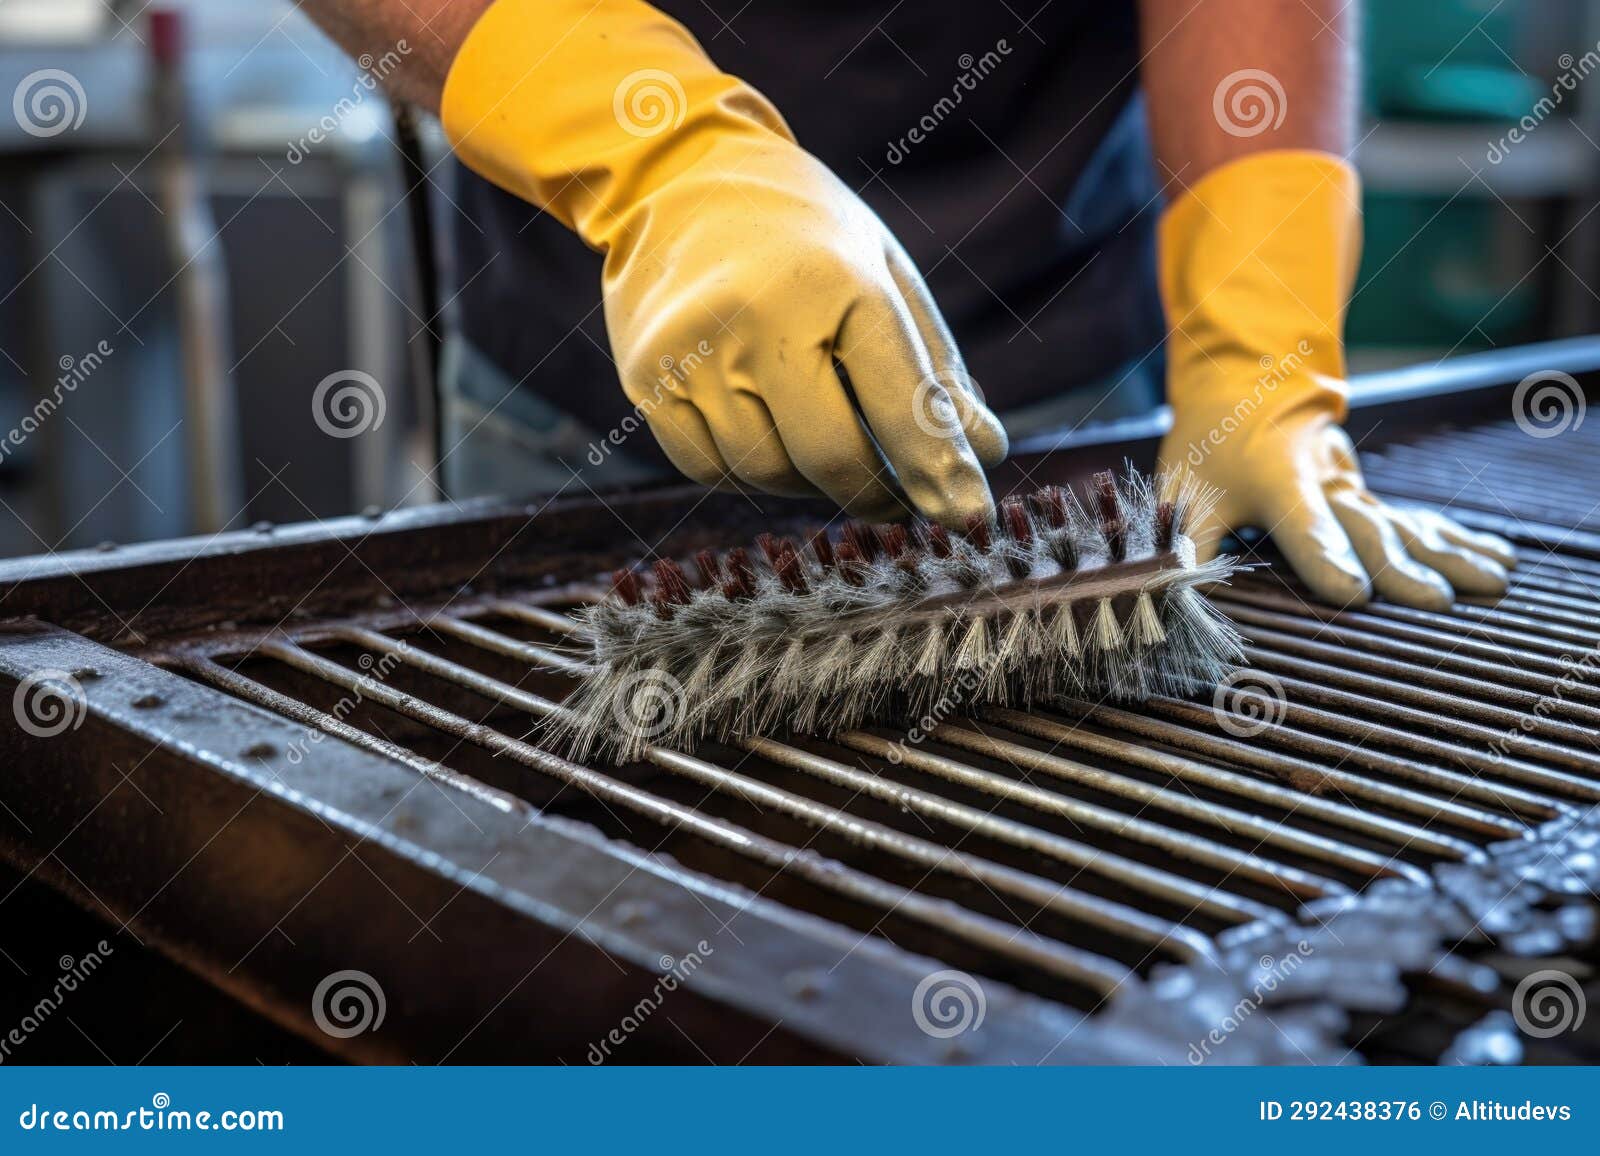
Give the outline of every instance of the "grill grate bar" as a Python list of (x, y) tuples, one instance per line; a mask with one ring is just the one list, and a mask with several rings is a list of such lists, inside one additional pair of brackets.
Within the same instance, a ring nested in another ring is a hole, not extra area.
[(1574, 426), (1557, 439), (1532, 439), (1510, 422), (1466, 429), (1455, 429), (1385, 446), (1379, 451), (1362, 454), (1368, 480), (1384, 491), (1397, 490), (1410, 500), (1431, 500), (1447, 506), (1472, 506), (1496, 513), (1515, 513), (1560, 525), (1593, 524), (1595, 511), (1577, 512), (1552, 501), (1547, 478), (1562, 471), (1583, 477), (1592, 466), (1597, 439)]
[(1538, 579), (1544, 582), (1564, 582), (1577, 584), (1583, 593), (1575, 596), (1580, 601), (1591, 602), (1600, 594), (1600, 564), (1589, 559), (1571, 554), (1557, 554), (1551, 552), (1543, 556), (1535, 556), (1513, 571), (1513, 577), (1524, 576)]
[(1080, 801), (976, 767), (922, 747), (910, 747), (867, 731), (851, 731), (835, 736), (837, 742), (861, 753), (886, 760), (898, 758), (899, 765), (986, 793), (1002, 802), (1014, 803), (1067, 819), (1087, 829), (1103, 831), (1166, 853), (1178, 859), (1223, 872), (1228, 876), (1272, 886), (1306, 897), (1347, 892), (1342, 885), (1196, 835)]
[(587, 664), (550, 648), (518, 640), (447, 613), (430, 615), (425, 624), (436, 632), (451, 636), (497, 654), (536, 666), (541, 666), (562, 673), (581, 676), (588, 668)]
[[(1328, 862), (1336, 863), (1371, 878), (1375, 860), (1356, 848), (1348, 848), (1182, 793), (1153, 787), (1144, 782), (1057, 758), (1033, 768), (1063, 779), (1237, 835), (1242, 834)], [(1204, 852), (1211, 865), (1287, 889), (1303, 897), (1344, 894), (1348, 889), (1335, 881), (1214, 843), (1197, 843), (1195, 835), (1158, 827), (1165, 850), (1189, 846)], [(969, 737), (970, 733), (945, 726), (934, 729), (932, 737), (958, 747), (977, 741), (976, 753), (993, 755), (1017, 765), (1017, 757), (1034, 757), (1038, 753), (1015, 744), (998, 744), (987, 736)], [(1118, 812), (1078, 803), (1071, 819), (1129, 836), (1131, 819)], [(842, 744), (867, 753), (879, 753), (875, 736), (849, 731), (836, 737)], [(977, 771), (981, 778), (966, 777), (964, 784), (994, 794), (1010, 779)], [(914, 769), (931, 769), (902, 744), (880, 753)], [(490, 693), (498, 693), (482, 675), (456, 668)], [(497, 636), (496, 647), (503, 651), (512, 640), (482, 627), (479, 634)], [(382, 636), (362, 636), (360, 640), (374, 646)]]
[(1562, 559), (1562, 569), (1553, 570), (1538, 559), (1522, 559), (1510, 574), (1510, 597), (1520, 597), (1554, 607), (1572, 607), (1583, 621), (1587, 616), (1575, 609), (1582, 605), (1600, 608), (1600, 592), (1585, 581), (1573, 581), (1574, 573), (1568, 566), (1569, 559)]
[(321, 711), (236, 672), (204, 656), (187, 655), (173, 661), (176, 668), (229, 693), (302, 724), (308, 728), (308, 745), (319, 731), (396, 761), (429, 779), (437, 781), (513, 814), (531, 813), (533, 809), (525, 800), (490, 786), (403, 747), (354, 727), (335, 715)]
[[(1488, 471), (1477, 479), (1479, 484), (1489, 481), (1485, 486), (1474, 485), (1463, 493), (1460, 481), (1453, 475), (1437, 470), (1424, 468), (1421, 463), (1410, 458), (1410, 447), (1396, 446), (1388, 447), (1383, 454), (1383, 467), (1377, 473), (1388, 487), (1403, 486), (1410, 497), (1431, 499), (1448, 504), (1481, 494), (1489, 495), (1494, 504), (1491, 509), (1514, 507), (1521, 512), (1570, 520), (1572, 512), (1550, 502), (1548, 490), (1541, 492), (1531, 484), (1503, 471), (1496, 471), (1491, 482)], [(1553, 466), (1548, 462), (1544, 468), (1548, 473)]]
[(758, 756), (858, 792), (952, 824), (974, 833), (1043, 855), (1182, 906), (1191, 911), (1203, 911), (1231, 924), (1244, 924), (1256, 919), (1284, 925), (1287, 916), (1275, 909), (1145, 864), (970, 807), (860, 770), (790, 744), (764, 739), (741, 740), (740, 746)]
[[(1243, 625), (1266, 625), (1306, 638), (1331, 640), (1349, 649), (1353, 661), (1361, 650), (1396, 656), (1421, 669), (1449, 670), (1471, 676), (1479, 683), (1481, 694), (1494, 697), (1506, 686), (1531, 691), (1538, 697), (1548, 696), (1553, 676), (1546, 677), (1505, 664), (1456, 653), (1448, 646), (1420, 644), (1372, 633), (1359, 628), (1346, 617), (1336, 621), (1303, 618), (1277, 610), (1261, 610), (1246, 603), (1232, 600), (1222, 593), (1215, 596), (1235, 621)], [(1568, 693), (1583, 698), (1585, 706), (1600, 703), (1600, 693), (1583, 684), (1576, 684)], [(1571, 697), (1552, 705), (1553, 709), (1572, 704)]]
[[(1287, 656), (1307, 660), (1304, 670), (1316, 669), (1316, 677), (1360, 687), (1416, 705), (1435, 706), (1489, 721), (1510, 719), (1519, 723), (1548, 695), (1507, 687), (1490, 688), (1478, 680), (1415, 663), (1368, 654), (1257, 626), (1250, 630), (1252, 662), (1281, 661)], [(1546, 728), (1575, 742), (1593, 746), (1595, 727), (1600, 726), (1600, 709), (1577, 703), (1567, 703), (1565, 713), (1585, 726), (1550, 717), (1530, 719), (1536, 730)]]
[[(1433, 764), (1416, 761), (1271, 721), (1240, 716), (1260, 729), (1253, 737), (1327, 760), (1327, 766), (1357, 765), (1449, 794), (1431, 803), (1436, 820), (1489, 839), (1516, 839), (1526, 834), (1526, 826), (1506, 817), (1465, 805), (1462, 799), (1487, 802), (1530, 817), (1549, 818), (1559, 811), (1548, 801), (1514, 788), (1490, 783)], [(1177, 699), (1156, 697), (1144, 705), (1154, 714), (1216, 731), (1222, 725), (1212, 708)], [(1304, 785), (1311, 786), (1325, 773), (1324, 766), (1310, 764)], [(1282, 755), (1269, 754), (1262, 769), (1268, 770), (1282, 762)], [(1287, 772), (1297, 778), (1298, 768)]]
[(1508, 620), (1508, 616), (1494, 610), (1465, 606), (1459, 615), (1396, 605), (1383, 602), (1372, 602), (1361, 609), (1360, 614), (1435, 629), (1465, 634), (1470, 637), (1559, 660), (1568, 658), (1571, 645), (1592, 645), (1594, 638), (1558, 632), (1553, 638), (1497, 624)]
[[(873, 908), (902, 915), (1006, 959), (1037, 968), (1045, 974), (1083, 986), (1105, 998), (1131, 978), (1131, 972), (1114, 961), (943, 901), (931, 899), (810, 851), (793, 847), (631, 786), (371, 680), (289, 642), (269, 641), (259, 644), (258, 652), (350, 692), (362, 693), (390, 709), (585, 791), (601, 802), (646, 817), (669, 829), (685, 830), (718, 847)], [(413, 649), (404, 658), (416, 659)], [(390, 654), (395, 643), (387, 639)]]
[[(1098, 769), (985, 732), (975, 722), (970, 727), (941, 724), (932, 734), (940, 741), (985, 756), (1001, 759), (1016, 767), (1116, 793), (1145, 806), (1159, 809), (1271, 846), (1349, 870), (1369, 879), (1410, 873), (1404, 865), (1390, 863), (1373, 854), (1242, 811), (1205, 802), (1189, 794), (1152, 787), (1138, 780), (1112, 781), (1116, 778)], [(1326, 882), (1314, 876), (1299, 878), (1287, 876), (1281, 882), (1326, 888)]]
[[(1282, 655), (1258, 646), (1251, 648), (1251, 663), (1267, 671), (1289, 671), (1292, 677), (1279, 680), (1283, 687), (1306, 687), (1306, 696), (1353, 709), (1373, 710), (1373, 700), (1315, 684), (1310, 679), (1362, 688), (1378, 695), (1391, 695), (1394, 701), (1376, 700), (1391, 717), (1457, 733), (1466, 739), (1497, 743), (1573, 771), (1600, 773), (1600, 758), (1517, 733), (1526, 718), (1526, 713), (1418, 687), (1405, 687), (1401, 694), (1379, 680)], [(1543, 786), (1554, 796), (1593, 802), (1600, 798), (1600, 782), (1548, 770), (1515, 762), (1491, 761), (1503, 775), (1531, 786)], [(1552, 720), (1543, 729), (1592, 748), (1595, 735), (1569, 723)], [(1402, 703), (1426, 703), (1428, 709), (1415, 709)]]
[[(680, 775), (712, 791), (735, 796), (759, 808), (766, 806), (812, 827), (846, 838), (857, 845), (893, 856), (925, 870), (947, 874), (1121, 936), (1148, 949), (1165, 949), (1184, 959), (1209, 956), (1214, 951), (1207, 936), (1127, 906), (1084, 893), (1019, 870), (956, 851), (820, 803), (702, 759), (674, 751), (650, 747), (646, 759), (654, 765)], [(408, 665), (543, 719), (554, 719), (565, 713), (559, 705), (411, 645), (402, 650), (394, 639), (362, 628), (348, 627), (336, 632), (349, 641), (391, 654)]]
[[(1596, 641), (1596, 615), (1600, 613), (1600, 603), (1590, 602), (1587, 610), (1578, 610), (1579, 602), (1574, 598), (1536, 588), (1530, 583), (1515, 583), (1508, 594), (1492, 605), (1502, 610), (1515, 612), (1531, 620), (1553, 623), (1576, 628), (1587, 633), (1581, 636), (1591, 645)], [(1490, 606), (1489, 600), (1473, 598), (1458, 602), (1458, 606)]]
[[(1478, 775), (1498, 775), (1553, 794), (1585, 801), (1600, 800), (1600, 784), (1533, 764), (1480, 753), (1475, 748), (1411, 733), (1385, 723), (1370, 722), (1358, 716), (1379, 710), (1388, 718), (1418, 726), (1435, 728), (1465, 741), (1489, 745), (1503, 740), (1509, 746), (1554, 762), (1594, 772), (1597, 761), (1576, 752), (1534, 739), (1510, 737), (1493, 728), (1443, 715), (1438, 715), (1394, 702), (1375, 702), (1367, 697), (1316, 684), (1294, 676), (1279, 677), (1280, 685), (1299, 696), (1288, 706), (1288, 712), (1350, 735), (1376, 736), (1393, 745), (1455, 763)], [(1324, 707), (1339, 708), (1350, 713), (1310, 707), (1303, 700), (1321, 703)]]
[[(1431, 889), (1440, 860), (1475, 868), (1491, 861), (1485, 845), (1527, 839), (1534, 828), (1600, 800), (1600, 688), (1579, 682), (1552, 702), (1552, 679), (1577, 673), (1573, 654), (1591, 647), (1600, 617), (1600, 566), (1563, 555), (1521, 567), (1506, 599), (1465, 602), (1446, 615), (1376, 604), (1338, 614), (1303, 600), (1292, 582), (1250, 574), (1216, 596), (1251, 637), (1251, 662), (1283, 686), (1282, 714), (1259, 720), (1237, 688), (1207, 702), (1158, 697), (1139, 709), (1064, 700), (1057, 713), (992, 709), (975, 719), (923, 724), (925, 743), (877, 728), (821, 738), (752, 738), (694, 753), (650, 748), (641, 764), (614, 772), (579, 765), (506, 731), (505, 712), (478, 723), (435, 703), (425, 688), (383, 685), (309, 647), (346, 643), (384, 654), (423, 677), (544, 721), (564, 717), (560, 689), (546, 682), (543, 696), (521, 689), (517, 670), (573, 678), (588, 671), (585, 632), (564, 610), (605, 592), (592, 586), (471, 597), (447, 611), (408, 616), (390, 612), (309, 624), (252, 644), (254, 652), (594, 797), (604, 807), (651, 823), (852, 903), (864, 935), (895, 915), (1035, 975), (1074, 1002), (1115, 992), (1151, 959), (1216, 960), (1231, 928), (1288, 927), (1304, 903), (1342, 902), (1380, 878)], [(454, 785), (507, 795), (278, 692), (215, 660), (239, 644), (223, 637), (176, 650), (172, 665), (219, 688)], [(1252, 726), (1249, 742), (1233, 736), (1227, 712)], [(814, 851), (805, 831), (827, 837)]]
[[(1362, 799), (1432, 819), (1439, 815), (1438, 801), (1420, 793), (1278, 756), (1265, 762), (1261, 769), (1271, 769), (1304, 785), (1286, 788), (1136, 743), (1091, 732), (1081, 725), (1067, 726), (1046, 716), (1006, 710), (987, 714), (1011, 729), (1094, 753), (1114, 757), (1173, 777), (1228, 791), (1332, 825), (1355, 831), (1396, 848), (1413, 848), (1446, 858), (1466, 859), (1475, 853), (1471, 844), (1353, 806), (1324, 799), (1304, 788), (1335, 789), (1346, 799)], [(1178, 747), (1225, 761), (1237, 761), (1236, 750), (1224, 741), (1208, 742), (1210, 736), (1166, 725), (1165, 734), (1152, 734)], [(1073, 700), (1071, 706), (1085, 719), (1093, 718), (1115, 729), (1129, 730), (1128, 719), (1159, 729), (1165, 725), (1106, 705)]]
[[(1367, 632), (1432, 648), (1435, 653), (1454, 652), (1480, 658), (1492, 664), (1505, 664), (1530, 673), (1561, 677), (1572, 665), (1548, 656), (1528, 653), (1523, 650), (1465, 637), (1461, 633), (1397, 620), (1395, 615), (1371, 612), (1376, 604), (1363, 608), (1338, 611), (1339, 621)], [(1335, 613), (1332, 609), (1308, 604), (1292, 595), (1242, 583), (1216, 595), (1218, 601), (1233, 605), (1239, 604), (1304, 614), (1326, 623)], [(1439, 615), (1439, 623), (1450, 624), (1448, 616)], [(1386, 607), (1379, 609), (1397, 610), (1402, 608)]]
[(500, 599), (492, 602), (488, 607), (491, 611), (546, 630), (573, 638), (585, 638), (585, 632), (579, 623), (566, 615), (539, 605), (511, 599)]

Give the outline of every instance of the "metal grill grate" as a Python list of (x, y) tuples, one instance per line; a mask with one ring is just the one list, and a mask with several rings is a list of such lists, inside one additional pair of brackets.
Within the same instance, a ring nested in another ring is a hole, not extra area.
[[(8, 613), (47, 619), (0, 623), (0, 673), (16, 683), (47, 669), (79, 679), (88, 722), (55, 740), (0, 734), (0, 756), (15, 756), (0, 846), (14, 861), (110, 910), (209, 978), (308, 1034), (306, 999), (323, 976), (351, 965), (382, 971), (397, 1008), (392, 1035), (337, 1044), (359, 1058), (461, 1058), (460, 1022), (479, 1033), (477, 1056), (576, 1060), (652, 980), (658, 959), (705, 934), (734, 936), (674, 1007), (718, 1057), (953, 1059), (1164, 1059), (1172, 1063), (1260, 986), (1268, 962), (1292, 954), (1305, 965), (1229, 1041), (1229, 1060), (1381, 1058), (1583, 1058), (1592, 1037), (1520, 1042), (1504, 1009), (1519, 978), (1553, 961), (1582, 980), (1593, 974), (1600, 801), (1600, 516), (1551, 484), (1589, 477), (1595, 430), (1539, 439), (1502, 419), (1506, 384), (1552, 354), (1529, 349), (1514, 363), (1464, 368), (1458, 383), (1492, 419), (1469, 429), (1405, 434), (1404, 414), (1423, 419), (1442, 385), (1401, 375), (1382, 411), (1366, 410), (1368, 479), (1387, 496), (1447, 504), (1467, 523), (1515, 538), (1524, 553), (1508, 597), (1432, 613), (1379, 604), (1337, 612), (1315, 604), (1280, 568), (1262, 567), (1215, 595), (1250, 640), (1248, 671), (1213, 697), (1130, 706), (1084, 701), (928, 721), (918, 739), (883, 728), (662, 751), (626, 768), (585, 767), (540, 746), (536, 723), (559, 711), (583, 647), (569, 612), (597, 591), (570, 581), (608, 569), (627, 542), (596, 503), (410, 515), (242, 535), (199, 550), (182, 543), (0, 567)], [(936, 967), (980, 976), (990, 1000), (986, 1033), (946, 1045), (916, 1029), (904, 1001)], [(745, 505), (651, 494), (626, 499), (629, 520), (674, 537), (674, 553), (750, 535)], [(1042, 478), (1108, 466), (1149, 444), (1088, 442), (1066, 453), (1048, 438), (1026, 459)], [(528, 990), (527, 977), (553, 955), (558, 997)], [(678, 1033), (656, 1024), (658, 1054), (686, 1058)]]
[[(1600, 690), (1588, 661), (1600, 622), (1600, 561), (1581, 548), (1542, 549), (1530, 538), (1510, 595), (1498, 604), (1464, 603), (1447, 615), (1380, 604), (1338, 613), (1310, 603), (1290, 580), (1258, 570), (1217, 596), (1251, 641), (1251, 675), (1282, 701), (1241, 685), (1202, 702), (1159, 698), (1140, 708), (1067, 701), (1058, 712), (998, 710), (933, 726), (922, 743), (885, 729), (745, 742), (688, 753), (655, 748), (642, 764), (613, 771), (573, 764), (529, 738), (532, 723), (552, 715), (570, 684), (581, 639), (566, 611), (596, 591), (577, 588), (460, 600), (433, 613), (390, 612), (311, 622), (264, 636), (223, 635), (149, 652), (153, 661), (500, 805), (572, 814), (636, 845), (855, 928), (1089, 1011), (1165, 963), (1203, 964), (1226, 955), (1231, 935), (1292, 928), (1303, 904), (1340, 903), (1386, 879), (1432, 890), (1441, 864), (1483, 868), (1494, 848), (1568, 826), (1600, 797)], [(1493, 495), (1532, 481), (1505, 429), (1428, 437), (1426, 458), (1392, 448), (1371, 469), (1377, 484), (1402, 495), (1440, 500), (1473, 490), (1449, 468), (1414, 463), (1481, 460), (1486, 437), (1495, 448)], [(1487, 1009), (1497, 976), (1473, 973), (1460, 983)]]

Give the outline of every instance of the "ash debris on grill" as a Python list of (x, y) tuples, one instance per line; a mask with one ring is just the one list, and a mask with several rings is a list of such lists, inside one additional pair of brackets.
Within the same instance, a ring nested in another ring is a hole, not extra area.
[[(1444, 974), (1459, 986), (1489, 994), (1500, 986), (1494, 971), (1454, 953), (1457, 946), (1491, 945), (1510, 955), (1543, 958), (1594, 940), (1600, 913), (1591, 899), (1600, 883), (1600, 819), (1592, 809), (1551, 821), (1527, 839), (1497, 844), (1475, 861), (1435, 866), (1432, 888), (1399, 878), (1380, 881), (1359, 895), (1313, 902), (1302, 909), (1300, 924), (1281, 928), (1255, 923), (1223, 934), (1216, 960), (1156, 967), (1147, 981), (1126, 984), (1095, 1022), (1103, 1028), (1131, 1030), (1181, 1048), (1190, 1064), (1339, 1064), (1362, 1061), (1343, 1037), (1352, 1013), (1397, 1014), (1409, 1004), (1406, 973)], [(1521, 1050), (1506, 1047), (1504, 1012), (1495, 1012), (1458, 1038), (1449, 1053), (1462, 1062), (1517, 1063)]]

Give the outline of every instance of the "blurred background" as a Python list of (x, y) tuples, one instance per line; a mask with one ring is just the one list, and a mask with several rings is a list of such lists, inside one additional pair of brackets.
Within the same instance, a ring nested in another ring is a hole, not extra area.
[[(0, 555), (28, 554), (334, 515), (437, 499), (427, 471), (434, 454), (427, 364), (433, 308), (419, 291), (403, 169), (392, 112), (360, 71), (284, 0), (0, 0), (0, 96), (12, 94), (12, 116), (0, 115)], [(1430, 360), (1469, 351), (1600, 330), (1600, 298), (1582, 279), (1600, 267), (1600, 7), (1584, 0), (1434, 0), (1367, 4), (1363, 136), (1367, 247), (1349, 334), (1357, 370)], [(357, 437), (317, 437), (312, 394), (355, 364), (382, 385), (385, 412)]]

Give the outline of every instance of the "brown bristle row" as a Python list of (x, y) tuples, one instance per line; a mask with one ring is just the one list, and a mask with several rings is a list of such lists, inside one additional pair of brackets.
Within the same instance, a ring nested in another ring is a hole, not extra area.
[(1128, 528), (1123, 518), (1104, 520), (1100, 528), (1105, 540), (1109, 557), (1114, 562), (1122, 562), (1127, 558)]
[(1112, 471), (1104, 471), (1094, 475), (1091, 488), (1091, 493), (1099, 520), (1103, 523), (1122, 519), (1121, 499), (1115, 475)]
[(717, 589), (722, 581), (722, 573), (721, 562), (716, 553), (709, 549), (701, 549), (695, 556), (695, 563), (701, 589)]
[(907, 527), (896, 523), (876, 527), (876, 532), (886, 556), (891, 559), (900, 559), (905, 556), (910, 548), (910, 536)]
[(756, 535), (755, 542), (770, 567), (775, 567), (782, 554), (782, 543), (780, 538), (769, 532), (764, 532)]
[(1122, 497), (1115, 474), (1109, 470), (1094, 475), (1091, 491), (1100, 531), (1105, 540), (1108, 555), (1112, 561), (1122, 562), (1127, 554), (1129, 525), (1123, 507)]
[(803, 597), (831, 579), (859, 589), (892, 580), (896, 598), (934, 585), (980, 592), (1004, 583), (1075, 572), (1084, 564), (1119, 564), (1152, 551), (1171, 553), (1193, 496), (1180, 487), (1159, 501), (1152, 487), (1130, 474), (1126, 484), (1108, 470), (1094, 475), (1084, 506), (1063, 486), (1048, 485), (1026, 495), (1009, 495), (999, 502), (993, 517), (971, 516), (957, 535), (939, 523), (919, 519), (909, 524), (871, 524), (851, 518), (832, 532), (824, 525), (793, 538), (769, 531), (755, 535), (753, 551), (740, 547), (722, 553), (704, 548), (693, 555), (692, 564), (660, 559), (649, 567), (618, 570), (612, 576), (610, 603), (625, 609), (648, 605), (661, 620), (674, 620), (677, 609), (706, 594), (734, 602), (754, 602), (772, 588)]
[(1179, 530), (1176, 524), (1177, 507), (1175, 501), (1163, 500), (1156, 504), (1153, 539), (1156, 550), (1165, 551), (1172, 549), (1175, 535)]
[(725, 558), (725, 565), (727, 576), (721, 587), (723, 595), (730, 601), (748, 600), (754, 597), (757, 589), (755, 571), (750, 562), (748, 553), (742, 546), (729, 550)]
[(612, 593), (626, 606), (638, 606), (643, 599), (643, 591), (639, 575), (633, 568), (624, 568), (614, 572), (612, 579)]
[(807, 592), (808, 584), (801, 560), (792, 542), (784, 538), (779, 544), (777, 557), (773, 564), (773, 570), (784, 589), (792, 594), (803, 594)]
[(687, 576), (680, 565), (671, 559), (661, 559), (652, 564), (655, 580), (655, 600), (658, 612), (669, 615), (674, 607), (687, 604), (692, 598), (692, 589)]
[(860, 586), (864, 583), (866, 575), (866, 561), (852, 536), (846, 535), (835, 547), (838, 574), (853, 586)]
[(970, 515), (966, 521), (964, 529), (964, 534), (968, 542), (980, 552), (987, 553), (992, 547), (992, 540), (990, 523), (988, 519), (980, 515)]
[(877, 558), (880, 544), (877, 535), (871, 526), (859, 521), (846, 522), (842, 529), (842, 541), (852, 546), (859, 561), (872, 562)]
[(817, 564), (825, 571), (833, 569), (835, 564), (835, 557), (832, 543), (825, 527), (813, 530), (809, 536), (809, 545)]
[(1042, 488), (1031, 497), (1031, 501), (1041, 522), (1050, 529), (1062, 529), (1068, 525), (1070, 505), (1067, 493), (1062, 486), (1050, 485)]
[(924, 547), (934, 558), (943, 560), (951, 557), (953, 550), (947, 529), (939, 523), (923, 523), (919, 528)]
[(1008, 497), (1001, 502), (1000, 526), (1011, 539), (1023, 547), (1031, 546), (1034, 538), (1033, 525), (1023, 499), (1018, 497)]

